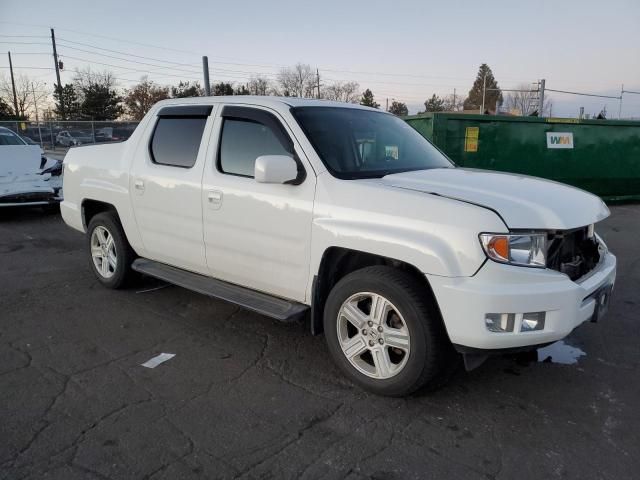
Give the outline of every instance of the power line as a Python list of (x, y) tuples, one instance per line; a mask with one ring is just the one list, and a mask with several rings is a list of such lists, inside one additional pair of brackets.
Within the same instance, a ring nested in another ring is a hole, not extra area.
[(5, 44), (24, 45), (43, 45), (47, 46), (50, 44), (43, 42), (32, 42), (12, 41), (0, 41), (0, 43)]
[[(59, 43), (58, 45), (62, 47), (87, 53), (101, 56), (115, 59), (127, 62), (143, 65), (155, 67), (163, 69), (168, 69), (174, 71), (181, 71), (191, 73), (200, 73), (199, 71), (189, 70), (172, 67), (168, 67), (163, 65), (154, 64), (132, 60), (120, 57), (97, 52), (93, 52), (89, 50), (82, 49)], [(64, 56), (64, 53), (58, 54)]]
[(45, 35), (6, 35), (2, 34), (0, 37), (5, 38), (49, 38)]
[[(144, 62), (106, 54), (70, 46), (65, 44), (59, 43), (59, 45), (69, 49), (75, 50), (99, 56), (116, 59), (122, 61), (148, 66), (150, 66), (166, 70), (198, 74), (202, 72), (198, 70), (189, 70)], [(214, 72), (228, 72), (233, 73), (255, 75), (274, 76), (275, 74), (268, 72), (244, 71), (215, 68)], [(66, 55), (62, 53), (61, 55), (79, 60), (79, 58)], [(82, 61), (99, 63), (92, 60), (82, 59)], [(189, 64), (176, 64), (179, 65), (191, 65)], [(130, 54), (122, 53), (125, 55), (132, 55)], [(100, 49), (104, 51), (109, 49)], [(172, 63), (174, 62), (169, 62), (163, 61), (167, 63)], [(150, 57), (141, 57), (144, 58), (152, 58)], [(119, 67), (123, 69), (127, 67)]]
[[(63, 38), (59, 38), (59, 40), (65, 42), (73, 44), (93, 48), (98, 50), (110, 52), (142, 59), (166, 63), (179, 66), (194, 66), (196, 65), (175, 62), (159, 59), (157, 58), (138, 55), (116, 50), (104, 48), (89, 44), (70, 40)], [(73, 48), (75, 47), (67, 46), (67, 48)], [(88, 52), (91, 53), (96, 53), (94, 52)], [(74, 49), (81, 50), (76, 48)]]
[(12, 55), (51, 55), (51, 52), (16, 52), (12, 50), (12, 52), (11, 50)]
[[(134, 69), (127, 67), (100, 62), (67, 55), (65, 55), (65, 58), (81, 61), (83, 62), (96, 64), (129, 71), (134, 72), (138, 72), (150, 74), (159, 73), (154, 71), (139, 69)], [(175, 75), (169, 74), (162, 72), (160, 72), (162, 75), (180, 78), (184, 78), (184, 75)], [(193, 73), (200, 73), (198, 72), (190, 72)]]
[[(453, 77), (429, 75), (401, 73), (362, 71), (343, 70), (332, 68), (326, 68), (319, 66), (318, 68), (325, 72), (343, 73), (353, 75), (375, 75), (397, 77), (426, 78), (441, 79), (462, 80), (462, 77)], [(109, 49), (86, 43), (70, 40), (63, 38), (59, 38), (59, 40), (76, 45), (80, 45), (103, 51), (159, 62), (168, 63), (173, 65), (184, 66), (199, 67), (199, 64), (188, 64), (168, 61), (156, 58), (133, 54), (117, 50)], [(250, 66), (265, 68), (282, 68), (287, 66), (279, 64), (230, 62), (210, 61), (211, 63), (227, 65)], [(89, 53), (94, 53), (76, 47), (75, 49)], [(70, 49), (75, 47), (66, 46)]]
[(545, 90), (548, 91), (552, 92), (568, 94), (586, 96), (603, 98), (620, 99), (620, 96), (612, 96), (606, 95), (592, 94), (577, 92), (558, 90), (546, 88)]
[(99, 34), (84, 32), (77, 30), (62, 28), (57, 28), (58, 30), (70, 32), (91, 37), (103, 38), (120, 42), (125, 43), (143, 46), (163, 50), (167, 50), (174, 51), (180, 53), (187, 53), (192, 54), (197, 56), (198, 54), (192, 51), (177, 49), (170, 47), (165, 46), (161, 46), (150, 44), (121, 39), (121, 38), (112, 37)]
[[(21, 69), (30, 69), (49, 70), (54, 70), (54, 68), (52, 67), (45, 67), (25, 66), (13, 66), (14, 70)], [(0, 66), (0, 68), (7, 69), (11, 68), (10, 67), (6, 66)]]

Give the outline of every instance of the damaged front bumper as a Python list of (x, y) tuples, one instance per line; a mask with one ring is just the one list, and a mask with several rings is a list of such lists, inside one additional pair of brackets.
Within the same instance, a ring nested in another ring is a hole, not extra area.
[[(560, 340), (582, 323), (599, 319), (605, 311), (616, 278), (616, 257), (607, 251), (602, 256), (598, 264), (591, 272), (579, 279), (572, 280), (565, 274), (549, 269), (537, 269), (503, 265), (488, 261), (473, 277), (451, 278), (428, 275), (428, 279), (438, 302), (449, 337), (457, 350), (466, 356), (473, 355), (477, 358), (491, 354), (528, 350)], [(496, 332), (495, 327), (488, 319), (498, 316), (506, 320), (504, 331)], [(534, 326), (533, 320), (526, 320), (534, 317), (542, 320), (540, 325)]]

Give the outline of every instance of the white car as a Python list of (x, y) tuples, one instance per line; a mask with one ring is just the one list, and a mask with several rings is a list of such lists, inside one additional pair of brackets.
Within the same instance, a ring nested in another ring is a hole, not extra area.
[(60, 162), (44, 156), (40, 145), (30, 145), (17, 134), (6, 128), (0, 126), (0, 207), (31, 206), (56, 206), (62, 199), (62, 171)]
[(56, 137), (56, 144), (69, 147), (82, 145), (88, 143), (94, 143), (93, 135), (89, 132), (80, 130), (66, 131), (66, 130), (58, 133)]
[(563, 338), (581, 323), (602, 317), (615, 281), (616, 260), (593, 227), (610, 213), (599, 197), (568, 186), (531, 177), (457, 168), (442, 153), (398, 117), (374, 109), (335, 102), (269, 97), (209, 97), (162, 101), (153, 107), (127, 142), (71, 150), (65, 158), (65, 199), (60, 208), (66, 224), (89, 235), (87, 251), (97, 278), (108, 288), (122, 288), (135, 270), (282, 320), (306, 318), (314, 335), (323, 332), (333, 359), (348, 377), (376, 394), (405, 395), (423, 386), (436, 387), (444, 381), (461, 352), (469, 369), (489, 354), (537, 347)]

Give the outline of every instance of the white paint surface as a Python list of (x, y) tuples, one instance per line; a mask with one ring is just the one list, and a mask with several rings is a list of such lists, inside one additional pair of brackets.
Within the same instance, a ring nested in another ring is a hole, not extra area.
[(162, 353), (158, 355), (140, 365), (147, 368), (154, 368), (163, 363), (169, 360), (175, 356), (175, 354), (169, 353)]

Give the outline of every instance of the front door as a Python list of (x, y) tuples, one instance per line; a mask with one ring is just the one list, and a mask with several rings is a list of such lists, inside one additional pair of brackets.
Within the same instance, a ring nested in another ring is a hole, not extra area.
[[(208, 266), (213, 277), (293, 300), (304, 301), (309, 271), (312, 212), (315, 189), (315, 175), (301, 149), (294, 140), (290, 130), (279, 114), (266, 108), (227, 105), (223, 108), (216, 119), (211, 144), (217, 148), (209, 154), (209, 161), (204, 171), (202, 196), (205, 246)], [(260, 184), (253, 179), (255, 159), (262, 155), (288, 155), (297, 159), (307, 175), (299, 184)]]

